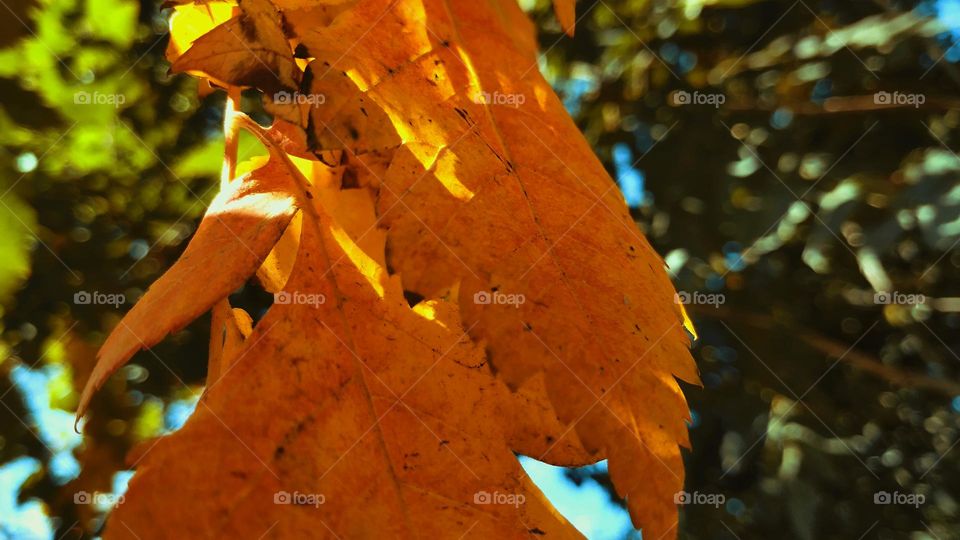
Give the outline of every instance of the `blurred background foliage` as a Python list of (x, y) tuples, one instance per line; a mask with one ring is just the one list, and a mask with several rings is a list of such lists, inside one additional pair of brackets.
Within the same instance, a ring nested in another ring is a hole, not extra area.
[[(639, 224), (669, 264), (678, 289), (692, 295), (723, 294), (721, 305), (690, 305), (701, 337), (694, 348), (705, 388), (686, 388), (693, 413), (693, 449), (687, 456), (687, 492), (722, 496), (723, 504), (693, 504), (682, 507), (681, 538), (873, 538), (960, 539), (960, 361), (958, 357), (960, 236), (960, 95), (960, 1), (672, 0), (580, 0), (575, 38), (563, 36), (546, 0), (524, 1), (541, 30), (542, 68), (621, 188)], [(2, 0), (0, 12), (0, 425), (0, 538), (86, 538), (98, 535), (106, 507), (77, 503), (76, 493), (121, 493), (137, 458), (154, 438), (181, 426), (203, 388), (209, 320), (198, 321), (151, 351), (141, 353), (98, 393), (82, 437), (73, 432), (73, 410), (100, 341), (141, 293), (183, 250), (216, 186), (222, 155), (222, 93), (199, 93), (195, 79), (169, 76), (164, 54), (168, 12), (155, 3), (124, 0)], [(612, 492), (603, 464), (567, 471), (525, 460), (525, 466), (564, 513), (593, 538), (637, 537)], [(118, 306), (76, 303), (76, 293), (123, 294), (128, 302)], [(883, 492), (923, 495), (923, 505), (875, 504)], [(877, 303), (877, 292), (926, 296), (923, 304)], [(877, 92), (923, 97), (923, 103), (878, 102)], [(78, 95), (124, 96), (123, 102), (78, 104)], [(258, 299), (243, 290), (237, 300), (256, 309)], [(252, 144), (242, 144), (241, 157), (256, 152)], [(697, 95), (723, 104), (696, 104)]]

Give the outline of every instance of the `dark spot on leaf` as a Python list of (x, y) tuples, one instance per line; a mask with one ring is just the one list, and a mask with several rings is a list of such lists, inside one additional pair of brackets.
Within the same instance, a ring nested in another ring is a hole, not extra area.
[(359, 183), (358, 176), (355, 169), (351, 167), (344, 168), (343, 174), (341, 178), (341, 189), (353, 189), (359, 187)]
[(285, 87), (270, 68), (259, 61), (252, 65), (250, 70), (239, 74), (236, 78), (236, 83), (240, 85), (255, 87), (260, 89), (269, 95), (275, 94), (281, 91), (286, 91), (291, 92), (295, 89)]
[(239, 25), (245, 39), (249, 42), (254, 42), (258, 41), (258, 36), (255, 23), (252, 17), (245, 14), (239, 18)]
[(315, 152), (319, 146), (319, 141), (317, 140), (316, 133), (314, 127), (314, 118), (312, 114), (308, 116), (307, 126), (306, 129), (307, 147), (311, 152)]
[(286, 18), (282, 12), (278, 12), (279, 18), (280, 16), (281, 29), (285, 37), (295, 36), (295, 31), (293, 27), (289, 24)]

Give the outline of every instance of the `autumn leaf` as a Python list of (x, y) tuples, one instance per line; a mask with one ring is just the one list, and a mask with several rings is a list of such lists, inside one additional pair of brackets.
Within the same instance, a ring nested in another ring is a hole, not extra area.
[(253, 321), (249, 314), (239, 308), (232, 308), (228, 300), (224, 298), (212, 308), (211, 339), (208, 358), (207, 383), (208, 387), (212, 386), (220, 377), (228, 371), (239, 357), (245, 340), (252, 333)]
[(349, 101), (329, 110), (318, 106), (306, 128), (315, 150), (343, 149), (357, 155), (395, 138), (403, 141), (378, 185), (378, 210), (387, 232), (391, 266), (403, 277), (405, 287), (429, 298), (457, 282), (464, 324), (476, 339), (485, 341), (497, 372), (515, 388), (536, 372), (546, 372), (546, 389), (562, 421), (572, 424), (590, 450), (609, 459), (612, 477), (619, 494), (626, 496), (635, 521), (656, 536), (669, 531), (677, 519), (671, 495), (683, 488), (683, 471), (678, 445), (687, 445), (687, 409), (674, 376), (698, 383), (696, 371), (687, 351), (689, 340), (662, 261), (636, 229), (619, 192), (537, 70), (524, 15), (510, 2), (470, 3), (408, 2), (405, 9), (387, 9), (387, 2), (362, 2), (329, 25), (310, 29), (298, 37), (315, 60), (307, 70), (324, 74), (313, 78), (312, 92), (327, 92), (323, 82), (336, 72), (339, 96), (350, 79), (355, 87)]
[(292, 194), (281, 188), (289, 178), (283, 168), (271, 162), (255, 170), (223, 192), (213, 201), (196, 234), (177, 263), (153, 284), (108, 338), (98, 353), (98, 361), (82, 394), (78, 408), (78, 417), (84, 415), (94, 391), (116, 370), (138, 351), (154, 346), (170, 333), (182, 328), (242, 285), (250, 275), (256, 271), (282, 234), (296, 211)]
[(282, 31), (279, 14), (267, 0), (240, 0), (239, 7), (241, 12), (238, 16), (225, 21), (194, 41), (189, 49), (175, 58), (171, 68), (173, 72), (189, 71), (201, 74), (223, 86), (225, 80), (233, 85), (258, 87), (272, 94), (297, 88), (301, 73), (294, 61), (293, 54)]
[(232, 18), (236, 7), (236, 3), (224, 2), (208, 2), (195, 4), (191, 3), (174, 6), (170, 19), (170, 38), (166, 52), (167, 59), (174, 62), (190, 48), (196, 40), (202, 37), (218, 26)]
[(572, 37), (574, 33), (576, 20), (575, 5), (576, 0), (554, 0), (554, 7), (557, 18), (566, 34)]
[[(459, 324), (453, 307), (427, 303), (411, 310), (403, 298), (400, 280), (375, 263), (318, 207), (306, 207), (296, 264), (277, 302), (243, 341), (243, 347), (207, 390), (196, 413), (179, 432), (160, 440), (141, 462), (124, 503), (113, 512), (107, 530), (107, 537), (165, 537), (187, 529), (199, 536), (258, 536), (267, 532), (279, 537), (446, 537), (453, 531), (475, 538), (526, 537), (531, 533), (574, 538), (579, 534), (556, 513), (521, 470), (502, 433), (498, 413), (511, 398), (508, 390), (483, 370), (486, 361), (481, 349), (470, 341)], [(209, 228), (202, 228), (194, 242), (204, 242)], [(177, 497), (169, 497), (169, 485), (178, 485)]]
[[(229, 88), (252, 86), (264, 92), (264, 107), (276, 120), (268, 131), (239, 114), (236, 118), (272, 151), (268, 163), (227, 188), (232, 205), (207, 216), (185, 255), (145, 296), (107, 341), (82, 401), (81, 414), (93, 389), (133, 354), (214, 307), (209, 385), (200, 407), (182, 431), (162, 440), (146, 455), (131, 485), (129, 501), (114, 513), (109, 532), (126, 535), (120, 524), (199, 519), (204, 531), (256, 531), (275, 525), (287, 536), (325, 529), (338, 536), (413, 535), (412, 531), (516, 536), (536, 531), (575, 535), (523, 475), (512, 451), (566, 467), (608, 459), (610, 476), (637, 526), (654, 539), (676, 536), (675, 494), (684, 487), (680, 446), (688, 446), (688, 410), (676, 378), (700, 382), (688, 350), (690, 323), (675, 297), (663, 262), (636, 228), (621, 195), (537, 68), (536, 41), (530, 21), (512, 0), (460, 3), (429, 0), (334, 2), (243, 0), (240, 13), (198, 38), (184, 36), (192, 45), (173, 65)], [(279, 300), (253, 328), (224, 298), (253, 274)], [(331, 497), (320, 513), (269, 505), (271, 493), (292, 492)], [(477, 508), (471, 496), (492, 490), (524, 497), (528, 504), (514, 508)], [(191, 485), (191, 502), (157, 499), (170, 481)], [(573, 1), (556, 4), (559, 21), (572, 32)], [(250, 257), (235, 243), (224, 243), (225, 229), (254, 243)], [(267, 214), (241, 194), (270, 193)], [(197, 272), (197, 253), (225, 275)], [(410, 309), (404, 296), (428, 299)], [(185, 293), (169, 284), (193, 281)], [(348, 507), (352, 496), (370, 507)]]

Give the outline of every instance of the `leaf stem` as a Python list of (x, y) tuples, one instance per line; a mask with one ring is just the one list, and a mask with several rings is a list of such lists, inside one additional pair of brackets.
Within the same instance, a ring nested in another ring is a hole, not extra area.
[(225, 139), (224, 160), (221, 175), (221, 191), (235, 177), (237, 164), (238, 144), (239, 126), (237, 122), (237, 116), (240, 112), (241, 90), (239, 87), (230, 87), (227, 94), (226, 103), (224, 113), (224, 133)]

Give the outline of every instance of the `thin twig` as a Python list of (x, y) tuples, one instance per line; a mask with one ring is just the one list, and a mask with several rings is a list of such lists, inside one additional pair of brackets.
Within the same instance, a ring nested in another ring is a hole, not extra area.
[(856, 350), (850, 350), (848, 344), (797, 325), (787, 326), (766, 315), (738, 312), (724, 307), (716, 308), (708, 306), (690, 306), (696, 315), (744, 324), (762, 330), (782, 329), (784, 337), (794, 336), (812, 348), (829, 357), (840, 358), (849, 365), (897, 386), (927, 390), (939, 393), (951, 398), (960, 395), (960, 384), (946, 379), (940, 379), (917, 373), (914, 373), (884, 364), (878, 359), (866, 353)]

